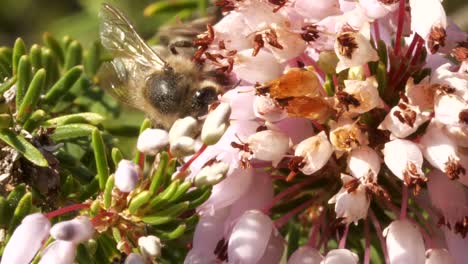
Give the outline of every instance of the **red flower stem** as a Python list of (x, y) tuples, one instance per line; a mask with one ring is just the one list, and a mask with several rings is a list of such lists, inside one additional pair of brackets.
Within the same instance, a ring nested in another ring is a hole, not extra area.
[(193, 162), (205, 151), (208, 146), (205, 144), (203, 144), (201, 148), (183, 165), (180, 170), (179, 175), (177, 178), (181, 178), (182, 176), (180, 175), (184, 175), (184, 174)]
[(289, 221), (289, 219), (293, 217), (293, 216), (309, 207), (317, 201), (314, 199), (310, 199), (310, 200), (300, 205), (293, 209), (283, 216), (275, 221), (275, 224), (276, 228), (280, 228)]
[(143, 172), (145, 160), (145, 154), (143, 152), (139, 152), (138, 166), (140, 167)]
[(347, 224), (345, 228), (344, 234), (343, 235), (340, 240), (339, 245), (339, 249), (344, 249), (346, 247), (346, 243), (347, 237), (349, 233), (349, 226), (351, 225)]
[(88, 204), (72, 204), (74, 205), (67, 206), (45, 214), (45, 216), (49, 219), (69, 212), (76, 211), (83, 209), (87, 209), (91, 206)]
[(375, 230), (378, 238), (381, 244), (381, 248), (383, 253), (385, 262), (386, 264), (390, 264), (389, 257), (386, 245), (386, 242), (383, 236), (382, 229), (380, 223), (376, 217), (372, 210), (369, 210), (369, 215)]
[(371, 72), (370, 68), (368, 63), (364, 64), (364, 68), (363, 66), (365, 77), (367, 78), (371, 76), (372, 75)]
[(366, 218), (365, 220), (364, 227), (365, 243), (364, 262), (362, 263), (366, 264), (370, 264), (370, 239), (371, 241), (369, 226), (369, 218)]
[(309, 238), (308, 245), (314, 248), (319, 249), (317, 248), (319, 244), (318, 235), (321, 227), (325, 219), (326, 214), (326, 210), (327, 209), (323, 208), (323, 211), (320, 216), (317, 220)]
[(416, 65), (416, 64), (420, 57), (422, 53), (422, 50), (424, 42), (422, 38), (418, 38), (418, 41), (414, 55), (411, 61), (411, 65)]
[(378, 20), (375, 20), (373, 23), (374, 34), (375, 38), (376, 48), (378, 44), (378, 43), (381, 39), (380, 33), (380, 29), (379, 25)]
[(320, 67), (316, 61), (311, 58), (307, 55), (306, 54), (302, 54), (299, 58), (307, 65), (312, 65), (317, 73), (323, 81), (324, 79), (325, 81), (325, 73)]
[(394, 48), (395, 55), (398, 55), (400, 51), (401, 46), (401, 42), (403, 27), (405, 15), (405, 6), (406, 0), (400, 0), (399, 4), (398, 15), (398, 23), (396, 36), (395, 45), (395, 50)]
[(404, 184), (402, 184), (402, 196), (401, 207), (400, 216), (400, 220), (402, 220), (406, 219), (408, 203), (408, 187)]
[(418, 34), (415, 34), (410, 45), (407, 50), (405, 56), (405, 57), (408, 61), (410, 59), (415, 47), (416, 47), (416, 44), (419, 43), (419, 38), (420, 38)]
[(288, 195), (297, 194), (299, 193), (299, 190), (305, 186), (314, 182), (320, 178), (314, 177), (309, 177), (309, 179), (307, 179), (299, 183), (293, 185), (287, 188), (274, 197), (268, 206), (265, 207), (262, 211), (267, 214), (275, 204), (281, 200)]

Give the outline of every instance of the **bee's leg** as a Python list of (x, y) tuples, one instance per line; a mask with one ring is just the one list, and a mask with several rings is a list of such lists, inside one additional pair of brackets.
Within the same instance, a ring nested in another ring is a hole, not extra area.
[(177, 48), (190, 48), (194, 47), (194, 43), (193, 45), (192, 41), (186, 40), (179, 40), (177, 41), (171, 42), (168, 47), (171, 52), (173, 55), (177, 55), (178, 53), (176, 49)]

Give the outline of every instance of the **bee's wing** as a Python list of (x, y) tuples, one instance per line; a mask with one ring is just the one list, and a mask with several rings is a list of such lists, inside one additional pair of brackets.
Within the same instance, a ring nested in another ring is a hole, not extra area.
[(154, 51), (148, 46), (136, 32), (132, 24), (128, 20), (120, 11), (108, 4), (103, 4), (100, 14), (101, 18), (100, 33), (101, 42), (104, 47), (112, 52), (115, 57), (126, 57), (131, 58), (140, 64), (149, 67), (157, 67), (161, 68), (166, 66), (166, 62)]

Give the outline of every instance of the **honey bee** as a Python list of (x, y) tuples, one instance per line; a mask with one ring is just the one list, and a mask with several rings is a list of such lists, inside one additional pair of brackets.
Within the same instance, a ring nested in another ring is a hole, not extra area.
[[(133, 25), (129, 21), (120, 11), (108, 4), (103, 4), (101, 11), (100, 39), (103, 46), (113, 54), (113, 60), (102, 65), (98, 74), (99, 85), (123, 103), (143, 111), (152, 121), (154, 126), (169, 129), (176, 119), (187, 116), (199, 117), (207, 113), (208, 105), (216, 100), (221, 91), (221, 86), (216, 82), (210, 79), (210, 73), (205, 71), (187, 56), (177, 52), (175, 48), (155, 50), (148, 46), (135, 30)], [(185, 42), (186, 47), (192, 42)]]

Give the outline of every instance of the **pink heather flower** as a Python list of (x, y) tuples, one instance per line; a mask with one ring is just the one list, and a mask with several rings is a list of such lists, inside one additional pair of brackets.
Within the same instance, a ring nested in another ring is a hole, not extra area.
[(236, 12), (231, 12), (225, 16), (217, 23), (213, 27), (215, 34), (216, 39), (224, 41), (227, 50), (242, 50), (251, 48), (251, 44), (253, 40), (253, 35), (248, 35), (252, 32), (247, 26), (245, 17), (242, 13)]
[(367, 134), (363, 132), (357, 124), (357, 121), (348, 118), (342, 117), (336, 122), (330, 120), (330, 140), (339, 157), (343, 152), (348, 152), (360, 146), (364, 146), (368, 144)]
[(463, 238), (460, 234), (456, 234), (451, 230), (444, 228), (445, 239), (447, 246), (448, 251), (449, 251), (451, 256), (455, 259), (455, 263), (460, 264), (465, 263), (466, 261), (466, 250), (468, 247), (468, 237)]
[(255, 84), (256, 82), (263, 83), (274, 79), (280, 76), (282, 73), (283, 68), (281, 64), (277, 62), (276, 58), (270, 53), (262, 49), (259, 52), (256, 56), (252, 56), (253, 49), (249, 49), (238, 52), (236, 56), (236, 62), (233, 70), (237, 77), (248, 82), (248, 83)]
[(411, 29), (425, 40), (428, 50), (432, 53), (437, 52), (440, 46), (444, 46), (445, 42), (447, 22), (446, 15), (440, 0), (410, 0), (411, 14)]
[(171, 141), (170, 150), (171, 154), (175, 157), (180, 158), (192, 155), (195, 153), (197, 145), (198, 142), (192, 138), (187, 136), (183, 136), (176, 139), (172, 142)]
[(398, 7), (398, 3), (394, 3), (386, 4), (381, 1), (377, 0), (360, 0), (359, 5), (365, 10), (365, 14), (371, 19), (376, 19), (385, 17), (388, 13), (393, 11), (397, 9)]
[(140, 169), (136, 164), (129, 160), (121, 160), (119, 163), (115, 172), (115, 185), (121, 192), (128, 193), (130, 192), (138, 185)]
[(56, 224), (51, 228), (50, 233), (53, 238), (57, 240), (69, 241), (78, 244), (86, 241), (92, 238), (94, 233), (94, 227), (89, 218), (85, 216), (80, 216), (68, 221), (63, 221)]
[(393, 174), (408, 185), (411, 185), (413, 182), (422, 180), (424, 181), (426, 177), (422, 171), (423, 157), (418, 145), (408, 140), (396, 139), (387, 143), (386, 143), (383, 151), (385, 164), (391, 170)]
[(359, 260), (358, 255), (353, 252), (347, 249), (333, 249), (335, 250), (330, 250), (325, 257), (321, 264), (357, 264)]
[(300, 142), (296, 147), (294, 155), (296, 156), (303, 157), (304, 166), (300, 169), (305, 175), (310, 175), (321, 169), (327, 163), (333, 152), (332, 146), (328, 140), (324, 130), (318, 134), (312, 137), (306, 139)]
[(291, 145), (289, 137), (283, 133), (278, 131), (270, 130), (265, 130), (256, 133), (250, 136), (249, 137), (246, 143), (248, 147), (248, 153), (243, 152), (243, 155), (246, 155), (247, 159), (256, 159), (264, 161), (271, 161), (275, 167), (286, 153), (289, 149)]
[(288, 261), (288, 264), (320, 264), (322, 261), (324, 257), (322, 256), (318, 250), (310, 246), (302, 246), (297, 249), (290, 257)]
[(407, 97), (410, 105), (418, 107), (420, 111), (425, 111), (433, 109), (434, 105), (434, 99), (436, 90), (431, 84), (428, 77), (427, 77), (417, 84), (414, 84), (413, 78), (409, 78), (406, 84), (405, 90), (405, 94)]
[(179, 138), (184, 137), (194, 138), (199, 132), (200, 130), (198, 122), (195, 118), (194, 118), (190, 116), (176, 120), (172, 126), (169, 131), (169, 141), (171, 145), (175, 143)]
[(427, 258), (425, 262), (425, 264), (455, 264), (455, 261), (451, 255), (447, 250), (442, 248), (437, 248), (439, 249), (430, 249), (426, 252), (426, 256)]
[(39, 264), (73, 264), (75, 260), (77, 248), (77, 243), (72, 242), (70, 241), (56, 240), (47, 247), (42, 254)]
[(20, 264), (29, 263), (33, 258), (41, 247), (43, 243), (49, 236), (49, 232), (51, 225), (49, 219), (44, 215), (40, 213), (36, 213), (27, 216), (23, 219), (20, 225), (16, 228), (8, 242), (3, 252), (1, 264)]
[(303, 140), (315, 134), (311, 121), (305, 118), (287, 118), (275, 123), (275, 128), (284, 133), (288, 135), (293, 143), (293, 144), (297, 144)]
[(338, 0), (320, 0), (311, 2), (307, 0), (296, 0), (294, 4), (294, 10), (301, 15), (307, 19), (308, 21), (315, 22), (319, 21), (330, 16), (337, 15), (341, 13), (339, 6)]
[(254, 111), (255, 106), (252, 106), (257, 98), (255, 95), (255, 88), (250, 86), (240, 86), (228, 91), (222, 96), (221, 101), (229, 102), (232, 108), (230, 119), (233, 120), (252, 120), (256, 118), (256, 114)]
[(148, 128), (140, 134), (137, 143), (137, 149), (142, 152), (149, 155), (155, 155), (162, 149), (166, 147), (169, 143), (169, 139), (168, 132), (164, 130), (160, 129), (152, 129)]
[(201, 139), (205, 145), (212, 145), (218, 142), (218, 141), (223, 135), (229, 125), (229, 119), (231, 112), (231, 106), (227, 103), (221, 102), (215, 109), (209, 112), (203, 125), (201, 132)]
[(228, 172), (229, 168), (229, 164), (222, 162), (214, 162), (214, 163), (203, 167), (194, 178), (194, 185), (198, 187), (200, 187), (210, 185), (214, 185), (218, 183), (223, 180)]
[(124, 264), (146, 264), (146, 262), (143, 257), (139, 254), (135, 253), (130, 253), (125, 260)]
[(367, 38), (359, 32), (346, 31), (341, 33), (337, 36), (335, 41), (334, 48), (335, 52), (339, 59), (338, 64), (336, 68), (336, 72), (338, 73), (348, 68), (352, 67), (361, 66), (371, 61), (376, 61), (379, 59), (378, 55), (376, 51), (371, 45), (367, 36)]
[(426, 112), (421, 112), (418, 107), (413, 106), (402, 101), (401, 100), (399, 104), (392, 108), (378, 128), (384, 130), (389, 130), (392, 134), (393, 137), (400, 138), (404, 138), (410, 135), (416, 131), (422, 124), (429, 120), (430, 113)]
[[(229, 262), (236, 263), (257, 263), (264, 255), (268, 246), (275, 237), (280, 236), (278, 232), (277, 232), (271, 219), (260, 211), (247, 211), (242, 215), (233, 228), (228, 244), (228, 252)], [(278, 258), (269, 263), (277, 263), (282, 254), (281, 253)], [(281, 247), (276, 250), (282, 251)]]
[(453, 89), (453, 94), (463, 98), (464, 101), (468, 100), (468, 90), (465, 88), (468, 87), (468, 74), (461, 72), (452, 71), (451, 68), (454, 66), (450, 63), (445, 63), (433, 71), (433, 75), (431, 77), (431, 83), (437, 83), (441, 85), (445, 85)]
[(377, 181), (377, 177), (381, 167), (381, 162), (380, 158), (375, 150), (367, 146), (362, 146), (355, 149), (350, 152), (348, 156), (348, 170), (352, 176), (358, 179), (364, 179), (364, 180), (372, 178), (375, 183)]
[(415, 226), (407, 220), (395, 220), (383, 232), (386, 239), (387, 248), (391, 264), (403, 264), (412, 263), (417, 264), (425, 262), (425, 251), (424, 242), (421, 234), (417, 227)]
[(344, 186), (351, 181), (356, 179), (346, 174), (341, 174), (341, 178), (343, 183), (343, 186), (336, 195), (330, 199), (329, 204), (335, 204), (335, 211), (337, 217), (343, 217), (345, 223), (349, 224), (353, 222), (356, 224), (361, 219), (366, 218), (368, 209), (370, 204), (370, 200), (364, 185), (360, 184), (356, 189), (350, 190)]
[(346, 101), (344, 102), (338, 98), (335, 94), (335, 100), (339, 106), (346, 104), (346, 112), (351, 115), (360, 114), (367, 112), (377, 107), (381, 108), (384, 105), (379, 95), (377, 88), (377, 82), (375, 77), (370, 77), (363, 81), (357, 80), (344, 80), (345, 87), (343, 90), (347, 95), (351, 95), (357, 101), (349, 103)]
[(253, 103), (255, 116), (270, 122), (276, 122), (281, 120), (287, 117), (287, 111), (279, 105), (277, 101), (273, 99), (268, 95), (259, 95), (261, 96), (256, 96)]

